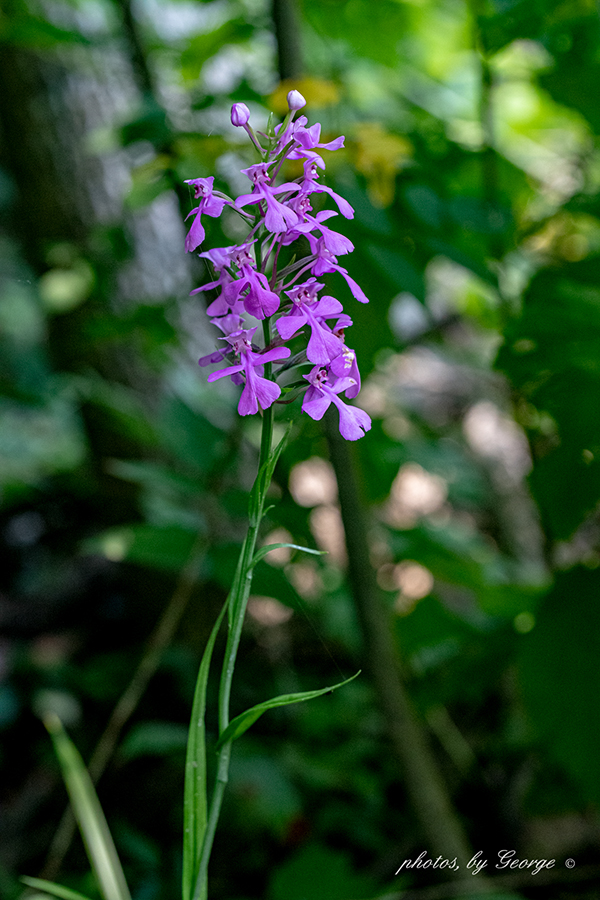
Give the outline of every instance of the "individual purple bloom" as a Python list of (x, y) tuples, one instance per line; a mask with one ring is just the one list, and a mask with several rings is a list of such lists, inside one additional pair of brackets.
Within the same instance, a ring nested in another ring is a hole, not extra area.
[(290, 208), (276, 199), (275, 194), (294, 192), (299, 190), (299, 185), (294, 183), (285, 183), (275, 187), (271, 185), (271, 178), (269, 174), (269, 163), (259, 163), (241, 171), (254, 183), (253, 193), (242, 195), (236, 199), (235, 206), (239, 209), (251, 204), (259, 203), (264, 200), (266, 204), (265, 226), (270, 232), (277, 233), (284, 232), (295, 225), (298, 221), (296, 213)]
[(333, 384), (329, 381), (329, 372), (324, 368), (315, 366), (308, 375), (303, 376), (309, 383), (309, 387), (305, 394), (302, 406), (302, 410), (315, 420), (320, 421), (332, 402), (338, 408), (340, 434), (347, 440), (358, 440), (371, 428), (371, 420), (367, 413), (357, 407), (345, 405), (338, 395), (352, 386), (353, 380), (347, 377), (335, 380)]
[(332, 330), (324, 320), (319, 320), (323, 329), (330, 330), (332, 334), (339, 342), (338, 353), (333, 356), (330, 365), (330, 370), (339, 378), (351, 378), (355, 383), (345, 391), (347, 399), (353, 399), (359, 394), (361, 386), (361, 378), (357, 363), (355, 351), (345, 345), (345, 329), (353, 325), (352, 320), (348, 315), (344, 314), (339, 317)]
[(296, 90), (292, 90), (287, 94), (287, 98), (288, 108), (292, 111), (297, 111), (305, 106), (306, 106), (306, 100), (300, 92)]
[(275, 134), (277, 135), (278, 141), (276, 149), (276, 153), (281, 152), (294, 136), (296, 130), (305, 126), (309, 120), (304, 116), (300, 116), (295, 121), (292, 119), (284, 130), (283, 128), (283, 124), (275, 127)]
[[(229, 314), (218, 318), (211, 319), (211, 324), (215, 325), (227, 336), (235, 332), (241, 331), (244, 323), (241, 315)], [(204, 367), (219, 362), (232, 352), (231, 346), (226, 348), (220, 349), (199, 359), (199, 366)], [(237, 383), (243, 383), (243, 379), (236, 380), (234, 375), (233, 380)]]
[(187, 252), (191, 252), (203, 242), (205, 235), (205, 230), (201, 222), (201, 216), (204, 214), (214, 217), (220, 216), (225, 204), (229, 201), (213, 196), (213, 187), (214, 177), (210, 177), (186, 180), (187, 184), (194, 185), (195, 189), (194, 198), (200, 200), (200, 204), (190, 212), (186, 219), (195, 214), (194, 220), (185, 241), (185, 248)]
[(231, 111), (231, 121), (234, 126), (239, 127), (243, 127), (248, 123), (250, 116), (250, 111), (247, 105), (241, 102), (233, 104)]
[(250, 110), (246, 104), (239, 102), (232, 105), (231, 112), (231, 122), (236, 127), (243, 127), (256, 148), (262, 156), (264, 151), (257, 138), (249, 122), (250, 116)]
[(324, 163), (315, 151), (318, 149), (326, 149), (332, 151), (342, 148), (344, 145), (344, 136), (341, 136), (327, 143), (320, 143), (321, 126), (319, 122), (308, 128), (305, 127), (307, 121), (305, 117), (300, 117), (295, 124), (293, 131), (293, 136), (299, 147), (294, 147), (289, 154), (290, 159), (307, 159), (311, 160), (318, 159), (324, 168)]
[(370, 302), (356, 281), (348, 274), (347, 270), (338, 264), (335, 256), (326, 246), (323, 238), (316, 240), (313, 236), (307, 235), (316, 259), (312, 266), (313, 273), (317, 276), (331, 272), (339, 272), (345, 279), (354, 297), (360, 302), (365, 303)]
[(331, 210), (321, 210), (314, 216), (310, 214), (312, 210), (309, 195), (301, 193), (289, 203), (299, 217), (299, 223), (286, 233), (282, 244), (290, 244), (302, 234), (308, 234), (315, 230), (320, 230), (326, 248), (335, 256), (344, 255), (354, 250), (354, 244), (345, 236), (333, 231), (322, 223), (328, 219), (338, 214)]
[(225, 316), (230, 312), (239, 315), (243, 313), (245, 309), (244, 303), (240, 296), (244, 286), (240, 282), (239, 280), (232, 277), (228, 272), (223, 272), (219, 280), (222, 290), (215, 300), (211, 302), (206, 311), (209, 316), (214, 317), (221, 317)]
[(262, 367), (265, 363), (290, 357), (290, 348), (276, 347), (261, 353), (252, 349), (252, 337), (257, 328), (247, 330), (240, 330), (225, 337), (235, 354), (240, 356), (240, 363), (217, 371), (208, 376), (208, 381), (212, 382), (225, 376), (235, 376), (243, 372), (245, 376), (245, 384), (238, 406), (238, 412), (242, 415), (256, 414), (259, 407), (264, 410), (271, 406), (281, 394), (281, 388), (275, 382), (262, 377)]
[(342, 339), (338, 338), (336, 339), (342, 343), (341, 351), (337, 356), (332, 359), (330, 366), (331, 372), (339, 378), (350, 378), (354, 383), (346, 389), (345, 394), (348, 399), (353, 399), (359, 394), (361, 387), (361, 378), (357, 363), (355, 351), (344, 344)]
[(324, 286), (311, 277), (306, 283), (298, 285), (288, 292), (292, 300), (292, 310), (276, 322), (276, 327), (282, 339), (287, 341), (305, 324), (309, 325), (311, 333), (307, 348), (307, 357), (309, 361), (316, 364), (325, 365), (342, 352), (343, 348), (339, 338), (324, 324), (326, 319), (339, 315), (343, 308), (339, 301), (328, 295), (316, 301), (316, 292)]
[(237, 299), (241, 289), (236, 293), (236, 281), (229, 271), (232, 264), (232, 255), (238, 248), (233, 246), (223, 248), (216, 248), (212, 250), (200, 253), (199, 256), (210, 261), (218, 272), (218, 278), (191, 291), (191, 295), (220, 288), (221, 292), (213, 302), (207, 307), (207, 315), (212, 316), (224, 316), (231, 311), (239, 315), (244, 309), (243, 304)]
[[(254, 262), (249, 252), (250, 244), (246, 244), (238, 247), (221, 248), (213, 253), (212, 263), (221, 267), (219, 279), (196, 289), (192, 293), (203, 291), (213, 288), (221, 287), (221, 294), (206, 308), (209, 316), (224, 316), (230, 311), (238, 315), (245, 310), (257, 318), (262, 319), (273, 314), (279, 307), (279, 296), (269, 289), (266, 275), (257, 272)], [(236, 278), (229, 271), (233, 265), (239, 269), (240, 277)], [(210, 253), (199, 254), (211, 259)], [(248, 288), (248, 294), (243, 295)]]
[[(274, 314), (279, 307), (280, 303), (279, 295), (269, 289), (268, 281), (265, 275), (257, 271), (253, 260), (248, 251), (249, 245), (243, 245), (232, 256), (232, 260), (239, 269), (241, 277), (233, 281), (223, 292), (225, 298), (230, 305), (241, 298), (246, 311), (257, 318), (264, 319)], [(240, 293), (249, 287), (248, 294), (242, 297)]]
[(226, 337), (243, 330), (244, 321), (242, 316), (232, 313), (221, 317), (210, 319), (211, 323), (218, 327)]
[(202, 252), (198, 255), (200, 258), (207, 259), (212, 263), (216, 271), (219, 272), (231, 265), (231, 260), (233, 252), (237, 249), (237, 245), (230, 245), (230, 246), (219, 248), (214, 248), (210, 250)]
[(351, 220), (354, 216), (354, 211), (351, 205), (342, 197), (330, 188), (316, 180), (319, 176), (318, 167), (324, 168), (324, 163), (318, 156), (317, 159), (310, 159), (305, 162), (304, 167), (304, 179), (301, 186), (302, 193), (327, 193), (336, 203), (343, 216)]
[(220, 288), (221, 292), (213, 302), (208, 306), (207, 310), (208, 316), (222, 316), (227, 314), (230, 310), (230, 306), (227, 300), (227, 291), (230, 285), (234, 280), (227, 270), (223, 269), (219, 274), (218, 279), (207, 283), (191, 291), (189, 295), (193, 295), (211, 290)]
[(345, 340), (345, 329), (352, 326), (353, 324), (351, 317), (344, 313), (337, 321), (335, 325), (333, 330), (336, 335), (343, 341)]

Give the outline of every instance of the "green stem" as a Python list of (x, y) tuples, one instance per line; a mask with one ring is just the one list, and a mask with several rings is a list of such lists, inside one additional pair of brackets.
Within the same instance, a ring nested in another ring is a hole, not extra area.
[[(249, 528), (241, 550), (232, 589), (231, 602), (229, 608), (229, 627), (219, 691), (219, 732), (221, 735), (229, 723), (229, 704), (236, 659), (248, 600), (250, 595), (253, 571), (252, 565), (267, 492), (270, 481), (268, 462), (271, 451), (273, 428), (273, 407), (263, 412), (260, 452), (257, 477), (252, 491)], [(206, 895), (206, 885), (208, 866), (225, 790), (228, 780), (232, 741), (227, 741), (219, 751), (216, 777), (200, 859), (193, 900), (202, 900)], [(270, 335), (270, 320), (264, 320), (263, 325), (266, 344)], [(271, 364), (265, 364), (265, 377), (271, 378)], [(253, 498), (255, 490), (257, 498), (256, 508), (253, 508)]]

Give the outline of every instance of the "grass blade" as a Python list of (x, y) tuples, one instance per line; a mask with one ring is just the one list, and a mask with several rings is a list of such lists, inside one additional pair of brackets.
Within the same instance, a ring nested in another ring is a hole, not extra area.
[(228, 741), (232, 741), (241, 736), (267, 710), (310, 700), (331, 692), (351, 682), (360, 674), (361, 669), (356, 674), (345, 680), (332, 686), (310, 691), (281, 695), (272, 699), (256, 705), (250, 708), (233, 719), (221, 735), (216, 747), (217, 751)]
[(250, 565), (253, 569), (270, 551), (282, 548), (289, 548), (305, 552), (314, 555), (326, 555), (327, 551), (321, 551), (292, 543), (285, 542), (281, 543), (276, 543), (265, 545), (258, 550), (255, 554)]
[(90, 900), (86, 896), (76, 891), (43, 879), (32, 877), (22, 876), (20, 880), (32, 888), (43, 891), (62, 900)]
[(118, 855), (103, 812), (92, 782), (79, 753), (67, 735), (58, 717), (53, 714), (45, 718), (45, 724), (51, 736), (60, 765), (70, 799), (84, 842), (104, 900), (131, 900), (129, 891)]
[(216, 637), (229, 603), (229, 597), (221, 611), (213, 627), (202, 657), (195, 690), (186, 755), (184, 795), (184, 825), (182, 891), (183, 900), (190, 900), (197, 878), (197, 871), (207, 820), (205, 722), (206, 694), (211, 659)]

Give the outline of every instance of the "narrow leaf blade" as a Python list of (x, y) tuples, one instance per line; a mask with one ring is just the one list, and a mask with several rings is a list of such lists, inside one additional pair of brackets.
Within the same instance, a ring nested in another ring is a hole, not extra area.
[[(186, 756), (184, 792), (184, 825), (182, 891), (183, 900), (190, 900), (196, 883), (198, 863), (207, 822), (206, 771), (205, 719), (207, 685), (213, 649), (219, 629), (231, 598), (228, 597), (214, 625), (205, 648), (200, 665), (194, 696)], [(204, 885), (204, 897), (207, 891)]]
[(90, 900), (86, 896), (76, 891), (47, 880), (28, 876), (23, 876), (19, 879), (28, 886), (59, 898), (62, 900)]
[(52, 739), (72, 805), (86, 848), (87, 854), (95, 873), (104, 900), (131, 900), (129, 891), (117, 852), (93, 784), (78, 751), (66, 733), (58, 717), (53, 714), (46, 718), (45, 723)]
[(351, 682), (360, 674), (360, 670), (349, 678), (332, 686), (310, 691), (281, 695), (254, 706), (239, 715), (231, 721), (220, 737), (216, 747), (217, 751), (226, 743), (240, 737), (267, 710), (310, 700), (331, 692)]
[(294, 549), (314, 555), (326, 555), (327, 551), (321, 551), (292, 543), (282, 542), (284, 543), (275, 543), (263, 546), (256, 552), (250, 564), (250, 568), (254, 568), (270, 551), (282, 548), (287, 548)]

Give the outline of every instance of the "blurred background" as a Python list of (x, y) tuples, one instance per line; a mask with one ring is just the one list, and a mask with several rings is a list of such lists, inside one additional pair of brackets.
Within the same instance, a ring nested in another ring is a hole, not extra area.
[[(202, 647), (232, 578), (257, 456), (259, 422), (239, 419), (235, 385), (207, 382), (196, 360), (215, 346), (204, 312), (207, 294), (187, 295), (208, 276), (200, 259), (184, 253), (185, 216), (195, 204), (183, 179), (212, 175), (228, 193), (247, 189), (238, 170), (256, 159), (228, 119), (232, 100), (248, 103), (256, 129), (264, 127), (269, 108), (282, 115), (290, 86), (306, 95), (308, 120), (322, 122), (325, 141), (344, 133), (346, 149), (327, 155), (326, 183), (355, 205), (356, 219), (335, 221), (357, 246), (346, 265), (371, 300), (357, 305), (336, 274), (327, 282), (355, 321), (346, 342), (356, 349), (365, 382), (359, 401), (373, 419), (373, 430), (355, 446), (340, 445), (334, 425), (299, 417), (277, 471), (264, 539), (304, 543), (329, 552), (320, 558), (279, 550), (257, 569), (234, 689), (235, 713), (276, 693), (322, 687), (363, 668), (362, 676), (331, 696), (266, 714), (239, 743), (211, 870), (213, 900), (353, 900), (391, 895), (436, 899), (447, 873), (429, 870), (395, 871), (405, 858), (484, 852), (493, 868), (498, 851), (509, 848), (520, 858), (556, 858), (552, 871), (499, 871), (501, 897), (593, 898), (600, 869), (600, 195), (600, 17), (588, 0), (5, 0), (0, 11), (0, 727), (0, 893), (9, 900), (22, 896), (21, 874), (46, 876), (97, 898), (80, 838), (64, 815), (66, 794), (40, 715), (57, 711), (98, 779), (99, 792), (136, 900), (170, 900), (180, 895), (183, 766), (189, 711)], [(205, 219), (208, 247), (237, 239), (234, 222)]]

